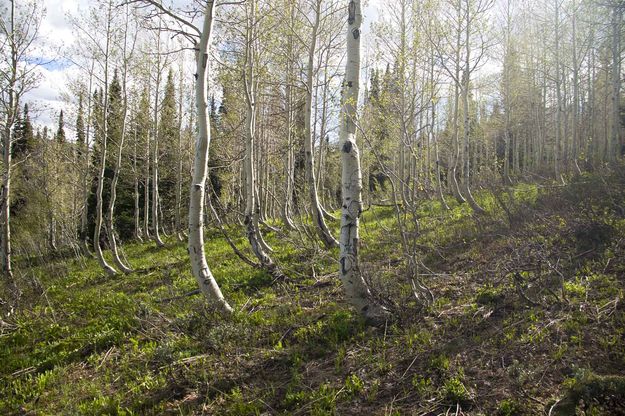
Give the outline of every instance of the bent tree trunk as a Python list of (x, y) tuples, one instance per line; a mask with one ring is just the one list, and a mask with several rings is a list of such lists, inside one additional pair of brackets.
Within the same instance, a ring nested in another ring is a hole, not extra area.
[(117, 194), (117, 186), (119, 179), (121, 166), (122, 164), (124, 137), (126, 133), (125, 120), (125, 114), (126, 110), (124, 108), (124, 124), (119, 139), (117, 156), (114, 167), (114, 174), (111, 182), (109, 203), (107, 213), (107, 227), (109, 242), (114, 261), (117, 267), (121, 269), (123, 273), (127, 274), (132, 272), (132, 269), (123, 263), (120, 257), (116, 239), (114, 223), (114, 213)]
[(107, 113), (108, 105), (108, 71), (110, 44), (111, 19), (112, 7), (109, 2), (107, 20), (107, 34), (105, 50), (104, 88), (100, 93), (99, 101), (103, 102), (103, 107), (99, 108), (99, 122), (100, 128), (95, 131), (101, 135), (101, 150), (100, 165), (98, 169), (96, 199), (96, 217), (93, 243), (96, 256), (101, 266), (108, 275), (117, 275), (117, 270), (107, 263), (104, 257), (100, 243), (100, 239), (103, 222), (103, 197), (104, 179), (106, 166), (108, 131)]
[(256, 92), (255, 63), (254, 40), (255, 36), (254, 29), (256, 23), (255, 12), (256, 2), (252, 1), (248, 10), (246, 34), (245, 59), (245, 64), (243, 76), (245, 101), (246, 105), (246, 128), (244, 169), (246, 206), (244, 223), (246, 227), (247, 236), (252, 250), (261, 264), (268, 272), (276, 277), (282, 276), (278, 268), (271, 258), (267, 253), (268, 247), (263, 239), (259, 228), (260, 206), (257, 190), (257, 179), (255, 157), (256, 115)]
[(198, 118), (198, 130), (192, 182), (190, 190), (189, 223), (189, 235), (188, 246), (193, 274), (197, 281), (202, 292), (210, 302), (214, 304), (224, 312), (231, 313), (233, 310), (225, 299), (217, 283), (208, 266), (204, 251), (204, 222), (205, 188), (209, 153), (210, 135), (207, 94), (208, 51), (210, 42), (214, 12), (214, 0), (209, 0), (206, 5), (203, 27), (199, 45), (197, 45), (196, 66), (196, 74), (197, 78), (195, 94)]
[(470, 119), (469, 96), (470, 83), (471, 65), (470, 58), (471, 46), (470, 42), (471, 24), (470, 8), (467, 1), (466, 17), (465, 40), (465, 62), (463, 86), (462, 93), (464, 112), (464, 185), (465, 197), (472, 209), (477, 214), (485, 214), (484, 210), (476, 201), (471, 193), (470, 184), (470, 148), (469, 144), (470, 128)]
[(306, 181), (308, 186), (314, 223), (320, 238), (326, 247), (330, 248), (338, 246), (338, 243), (331, 233), (325, 222), (317, 191), (313, 157), (313, 147), (312, 110), (314, 63), (320, 19), (321, 9), (321, 0), (317, 0), (315, 4), (315, 18), (312, 30), (311, 41), (309, 47), (307, 75), (307, 84), (305, 108), (306, 113), (305, 126), (305, 147)]
[(369, 289), (360, 271), (358, 254), (359, 242), (359, 220), (362, 209), (362, 174), (360, 164), (359, 152), (356, 142), (356, 126), (355, 121), (359, 93), (360, 71), (360, 40), (362, 17), (360, 0), (351, 0), (348, 9), (347, 56), (345, 77), (343, 88), (339, 135), (340, 143), (342, 171), (342, 213), (341, 217), (339, 271), (340, 276), (348, 302), (368, 321), (375, 324), (384, 322), (388, 314), (386, 310), (372, 301)]
[(100, 242), (101, 231), (103, 223), (103, 194), (107, 147), (107, 136), (106, 132), (102, 135), (101, 144), (101, 155), (98, 173), (96, 197), (96, 219), (94, 233), (93, 243), (96, 256), (101, 266), (109, 275), (114, 275), (118, 272), (111, 266), (107, 262), (104, 258)]

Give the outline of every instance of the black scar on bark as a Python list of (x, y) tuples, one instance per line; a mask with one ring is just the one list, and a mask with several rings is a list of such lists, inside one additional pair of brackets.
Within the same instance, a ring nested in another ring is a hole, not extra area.
[(350, 2), (348, 8), (348, 24), (351, 25), (355, 22), (355, 3), (353, 0), (351, 1)]
[(360, 30), (358, 29), (354, 29), (352, 32), (354, 39), (358, 39), (360, 35)]
[(343, 152), (346, 153), (350, 153), (352, 150), (353, 144), (349, 141), (347, 141), (344, 145), (342, 149)]
[(345, 267), (345, 258), (341, 258), (340, 260), (341, 270), (341, 274), (344, 275), (348, 272), (347, 271)]

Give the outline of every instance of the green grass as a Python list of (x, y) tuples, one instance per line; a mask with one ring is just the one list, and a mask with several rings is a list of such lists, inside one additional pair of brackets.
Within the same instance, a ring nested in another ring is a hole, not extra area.
[[(435, 295), (435, 303), (424, 306), (414, 298), (407, 278), (393, 208), (373, 206), (362, 215), (362, 271), (397, 314), (397, 319), (380, 328), (368, 328), (345, 304), (337, 276), (336, 251), (328, 252), (309, 241), (300, 244), (298, 234), (267, 233), (267, 241), (274, 249), (272, 255), (288, 278), (275, 283), (270, 275), (242, 263), (217, 231), (208, 232), (206, 252), (212, 271), (236, 312), (227, 318), (209, 308), (200, 296), (180, 296), (197, 288), (187, 261), (186, 245), (170, 239), (164, 249), (151, 244), (124, 244), (124, 251), (136, 272), (107, 278), (93, 258), (52, 261), (18, 271), (18, 282), (25, 295), (13, 310), (3, 307), (0, 343), (0, 414), (80, 415), (219, 414), (231, 415), (288, 414), (318, 415), (443, 413), (460, 405), (466, 415), (516, 415), (541, 413), (546, 405), (569, 394), (580, 374), (612, 375), (625, 372), (625, 311), (623, 307), (625, 264), (625, 219), (606, 195), (595, 189), (603, 182), (593, 177), (585, 177), (563, 189), (520, 184), (513, 189), (514, 202), (501, 195), (511, 214), (505, 213), (493, 195), (483, 190), (475, 195), (488, 214), (479, 219), (467, 207), (449, 199), (450, 211), (444, 211), (439, 201), (424, 201), (417, 206), (418, 229), (409, 229), (420, 260), (429, 268), (421, 278)], [(596, 403), (592, 414), (607, 414), (619, 404)], [(247, 248), (242, 230), (232, 227), (231, 234), (240, 248)], [(608, 182), (612, 189), (623, 188), (618, 177)]]

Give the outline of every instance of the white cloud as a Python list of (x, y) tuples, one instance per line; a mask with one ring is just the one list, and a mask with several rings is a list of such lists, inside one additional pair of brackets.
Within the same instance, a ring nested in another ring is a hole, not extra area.
[(56, 126), (56, 118), (59, 112), (64, 106), (61, 96), (66, 90), (66, 86), (71, 75), (76, 73), (76, 68), (69, 64), (67, 60), (63, 58), (63, 50), (72, 44), (74, 36), (67, 18), (68, 13), (78, 13), (79, 7), (85, 10), (88, 4), (88, 0), (43, 0), (43, 6), (46, 11), (41, 25), (38, 44), (34, 48), (33, 57), (46, 62), (37, 69), (40, 75), (40, 82), (36, 88), (28, 92), (24, 97), (24, 101), (31, 104), (33, 120), (36, 125), (52, 127)]

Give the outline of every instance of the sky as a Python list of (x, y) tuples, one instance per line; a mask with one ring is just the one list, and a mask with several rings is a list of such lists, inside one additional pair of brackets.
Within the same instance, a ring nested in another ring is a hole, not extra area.
[[(78, 70), (63, 58), (63, 53), (74, 41), (74, 36), (67, 15), (76, 15), (82, 12), (86, 12), (95, 0), (39, 0), (46, 10), (45, 16), (41, 26), (39, 48), (46, 64), (40, 67), (41, 80), (38, 87), (29, 92), (25, 97), (25, 102), (32, 103), (30, 107), (35, 109), (35, 113), (31, 115), (35, 123), (42, 126), (46, 125), (50, 128), (55, 128), (59, 112), (66, 105), (61, 96), (67, 92), (66, 85), (71, 78), (76, 77)], [(365, 22), (364, 37), (368, 33), (370, 24), (383, 12), (382, 8), (383, 0), (367, 0), (363, 11)], [(1, 3), (7, 0), (0, 0)]]
[(45, 64), (39, 67), (41, 78), (39, 85), (25, 96), (25, 101), (34, 104), (35, 112), (33, 118), (36, 124), (52, 126), (56, 124), (56, 117), (64, 105), (60, 95), (66, 91), (65, 85), (70, 77), (77, 71), (63, 59), (63, 50), (73, 43), (74, 36), (67, 18), (68, 13), (76, 14), (80, 9), (86, 9), (88, 5), (88, 0), (44, 0), (40, 1), (45, 9), (45, 15), (40, 30), (39, 44), (37, 48)]

